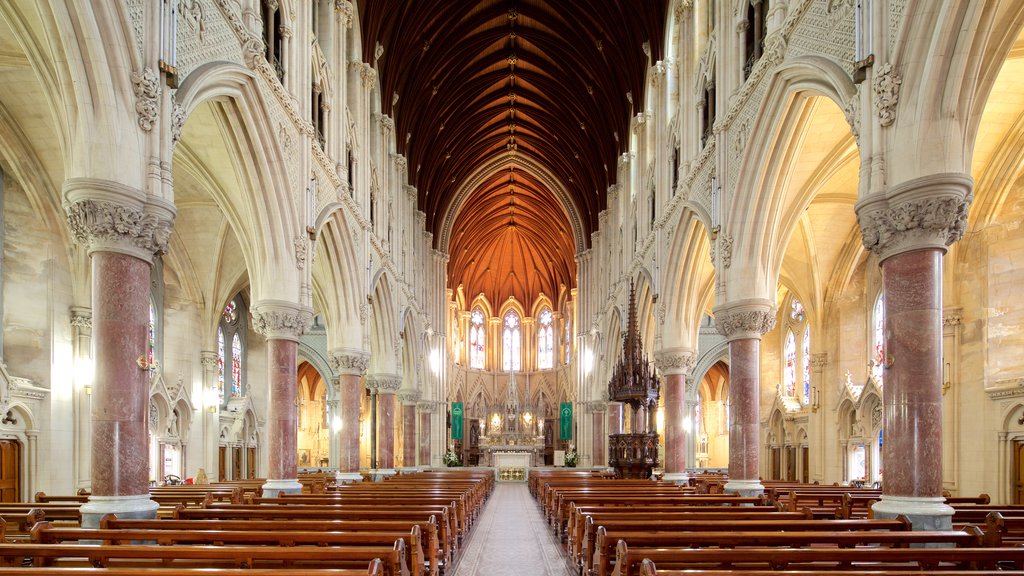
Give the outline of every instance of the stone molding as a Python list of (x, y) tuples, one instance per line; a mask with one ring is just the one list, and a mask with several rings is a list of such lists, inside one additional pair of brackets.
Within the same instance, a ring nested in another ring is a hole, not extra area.
[(399, 393), (398, 396), (403, 405), (416, 405), (420, 398), (420, 391), (416, 390), (417, 391), (404, 391)]
[(584, 406), (586, 412), (591, 413), (603, 413), (607, 411), (608, 407), (608, 401), (599, 400), (595, 401), (586, 402)]
[(70, 324), (71, 326), (80, 330), (92, 330), (92, 313), (91, 308), (87, 307), (72, 306), (70, 309)]
[(145, 202), (140, 199), (141, 193), (127, 186), (114, 182), (88, 178), (72, 178), (64, 182), (64, 207), (70, 232), (75, 241), (86, 248), (90, 254), (95, 251), (119, 252), (150, 262), (155, 254), (166, 253), (175, 215), (174, 205), (151, 197)]
[(217, 368), (218, 356), (217, 352), (213, 351), (200, 351), (200, 363), (204, 369), (212, 371)]
[(893, 187), (884, 193), (875, 193), (857, 202), (855, 206), (864, 246), (876, 254), (880, 260), (905, 252), (924, 249), (940, 249), (945, 253), (946, 247), (959, 240), (966, 230), (969, 207), (973, 197), (973, 179), (964, 174), (945, 173), (926, 176), (908, 181)]
[(401, 389), (402, 383), (402, 377), (392, 374), (374, 374), (366, 376), (366, 387), (371, 390), (375, 391), (379, 394), (392, 394), (396, 393)]
[(339, 374), (360, 376), (365, 372), (368, 367), (369, 361), (369, 354), (361, 350), (346, 350), (335, 350), (330, 352), (329, 362), (332, 369)]
[(686, 348), (672, 348), (659, 350), (654, 353), (656, 368), (664, 375), (668, 375), (689, 374), (696, 363), (696, 353), (692, 349)]
[(774, 329), (776, 312), (772, 302), (766, 299), (753, 298), (735, 301), (717, 306), (713, 309), (716, 330), (728, 340), (749, 339), (759, 339), (766, 333)]
[(876, 70), (872, 86), (874, 94), (874, 106), (881, 126), (890, 126), (895, 122), (896, 114), (896, 108), (898, 104), (902, 77), (895, 70), (892, 63), (888, 62), (883, 64)]
[(292, 302), (277, 300), (261, 300), (254, 303), (251, 308), (251, 315), (253, 322), (253, 329), (267, 339), (280, 339), (298, 341), (300, 336), (308, 329), (314, 315), (310, 308)]
[(135, 109), (138, 116), (138, 126), (146, 132), (151, 132), (159, 114), (159, 97), (161, 92), (159, 75), (151, 68), (147, 67), (139, 72), (132, 72), (131, 79), (134, 93), (136, 97)]
[(827, 352), (820, 353), (811, 354), (810, 363), (811, 367), (819, 369), (823, 368), (827, 366), (829, 361)]
[(437, 412), (439, 403), (431, 401), (421, 401), (417, 403), (417, 410), (422, 413), (426, 413), (433, 414)]

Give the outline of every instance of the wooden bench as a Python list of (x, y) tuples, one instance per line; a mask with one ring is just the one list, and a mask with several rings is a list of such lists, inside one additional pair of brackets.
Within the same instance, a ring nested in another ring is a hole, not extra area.
[[(816, 570), (812, 572), (802, 571), (787, 572), (778, 570), (676, 570), (662, 570), (657, 568), (654, 562), (646, 558), (641, 564), (640, 576), (777, 576), (788, 573), (797, 576), (850, 576), (850, 571), (832, 570)], [(876, 570), (872, 569), (857, 571), (858, 576), (923, 576), (936, 574), (932, 571), (926, 571), (899, 569), (891, 570)], [(977, 576), (979, 571), (947, 570), (939, 572), (944, 576)], [(1012, 570), (1002, 570), (997, 573), (1002, 576), (1024, 576), (1024, 571)]]
[[(27, 574), (34, 576), (309, 576), (310, 570), (305, 568), (299, 569), (286, 568), (266, 569), (204, 568), (167, 567), (149, 568), (108, 568), (100, 570), (90, 567), (34, 567), (30, 569), (20, 568), (0, 567), (0, 576), (12, 575), (23, 576)], [(371, 561), (366, 569), (348, 569), (320, 568), (316, 570), (316, 576), (384, 576), (383, 563), (378, 559)]]
[[(271, 531), (284, 537), (283, 533), (292, 531), (321, 533), (332, 532), (377, 531), (411, 532), (413, 527), (417, 527), (422, 537), (422, 543), (431, 573), (436, 576), (445, 567), (445, 560), (453, 552), (441, 546), (443, 542), (439, 537), (435, 518), (431, 517), (425, 521), (379, 520), (366, 521), (356, 520), (291, 520), (287, 521), (265, 520), (155, 520), (120, 519), (113, 514), (107, 514), (100, 519), (100, 530), (194, 531), (201, 532), (222, 530), (227, 531)], [(151, 539), (158, 542), (160, 538)]]
[(935, 531), (874, 531), (860, 530), (838, 531), (766, 531), (760, 532), (734, 531), (645, 532), (607, 531), (602, 525), (598, 530), (595, 555), (583, 568), (592, 568), (592, 575), (605, 576), (611, 573), (617, 544), (620, 540), (625, 542), (632, 548), (674, 548), (687, 547), (700, 548), (783, 547), (788, 548), (815, 547), (850, 548), (861, 546), (908, 547), (912, 545), (940, 544), (961, 547), (983, 547), (983, 533), (976, 527), (969, 527), (963, 530)]
[(654, 548), (632, 547), (620, 539), (616, 548), (616, 566), (611, 576), (637, 576), (643, 559), (649, 559), (657, 565), (674, 569), (734, 568), (777, 570), (842, 570), (857, 573), (871, 569), (916, 569), (920, 570), (973, 569), (993, 571), (1001, 567), (1021, 570), (1024, 566), (1024, 548), (887, 548), (881, 547), (851, 548), (746, 548), (738, 549), (716, 548), (693, 549), (687, 548)]

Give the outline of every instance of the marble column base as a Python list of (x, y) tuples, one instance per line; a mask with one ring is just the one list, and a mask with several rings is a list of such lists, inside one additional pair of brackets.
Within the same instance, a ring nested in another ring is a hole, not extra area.
[(283, 492), (287, 494), (301, 494), (302, 490), (302, 485), (295, 479), (268, 479), (262, 487), (264, 497), (276, 498), (279, 492)]
[(82, 528), (98, 529), (100, 525), (100, 519), (106, 514), (113, 513), (120, 519), (155, 519), (159, 504), (149, 498), (148, 494), (135, 496), (90, 496), (89, 501), (82, 505), (80, 509), (82, 518), (81, 523)]
[(955, 509), (944, 503), (943, 497), (924, 497), (892, 496), (883, 494), (880, 500), (873, 505), (872, 510), (875, 518), (893, 519), (901, 515), (907, 517), (915, 531), (941, 530), (950, 530), (952, 517)]
[(663, 475), (662, 480), (665, 482), (670, 482), (674, 483), (678, 485), (689, 485), (689, 475), (685, 472), (674, 472), (672, 473), (667, 473)]
[(397, 470), (392, 468), (388, 468), (384, 469), (372, 469), (369, 471), (371, 480), (375, 482), (379, 482), (384, 480), (389, 477), (394, 476), (398, 474)]
[(335, 476), (336, 482), (339, 484), (355, 482), (359, 482), (363, 481), (363, 477), (360, 473), (356, 472), (336, 472)]
[(424, 470), (423, 467), (417, 467), (401, 467), (397, 468), (398, 474), (410, 474), (422, 472)]
[(724, 493), (734, 493), (742, 497), (761, 496), (764, 492), (764, 487), (759, 480), (729, 480), (724, 487)]

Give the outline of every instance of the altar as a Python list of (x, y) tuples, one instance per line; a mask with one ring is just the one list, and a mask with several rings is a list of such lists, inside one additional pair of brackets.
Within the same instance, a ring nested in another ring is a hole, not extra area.
[(528, 476), (528, 470), (532, 465), (533, 456), (530, 452), (520, 451), (515, 452), (495, 452), (491, 453), (492, 466), (496, 468), (496, 478), (500, 481), (525, 481)]
[[(486, 408), (490, 417), (480, 418), (479, 450), (481, 465), (495, 467), (498, 481), (525, 481), (529, 467), (544, 465), (544, 410), (533, 406), (529, 401), (520, 405), (518, 389), (513, 371), (509, 377), (506, 399), (504, 405), (493, 405)], [(531, 398), (528, 379), (525, 388), (526, 398)]]

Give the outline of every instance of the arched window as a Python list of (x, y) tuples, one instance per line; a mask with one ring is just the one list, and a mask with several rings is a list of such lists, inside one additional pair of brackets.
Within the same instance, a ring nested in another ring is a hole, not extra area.
[(571, 322), (567, 317), (564, 324), (565, 325), (564, 344), (563, 342), (564, 350), (564, 364), (569, 365), (571, 358), (572, 337)]
[(157, 319), (155, 303), (151, 297), (149, 304), (149, 320), (148, 329), (147, 352), (147, 358), (149, 370), (151, 375), (156, 371), (156, 339)]
[(553, 325), (553, 316), (551, 310), (543, 309), (539, 317), (538, 340), (538, 369), (549, 369), (554, 367), (554, 348)]
[(503, 370), (507, 371), (514, 370), (521, 370), (521, 334), (520, 319), (518, 315), (515, 311), (509, 311), (505, 316), (503, 324)]
[(802, 346), (803, 383), (801, 402), (806, 405), (810, 403), (810, 390), (811, 386), (810, 367), (810, 328), (807, 324), (804, 331)]
[(484, 315), (481, 309), (477, 308), (471, 313), (469, 335), (469, 352), (470, 368), (477, 369), (484, 369), (484, 364), (485, 336)]
[(783, 377), (783, 392), (786, 397), (795, 397), (796, 393), (796, 346), (794, 334), (791, 330), (788, 330), (785, 342), (784, 351), (784, 355), (785, 361)]
[(873, 312), (873, 330), (871, 364), (871, 375), (881, 386), (883, 382), (883, 368), (885, 359), (884, 346), (884, 294), (880, 294), (876, 301)]
[(218, 358), (217, 362), (218, 368), (217, 386), (219, 399), (222, 406), (230, 399), (243, 396), (245, 392), (245, 379), (243, 367), (245, 363), (245, 320), (244, 303), (238, 294), (225, 307), (222, 312), (217, 334)]

